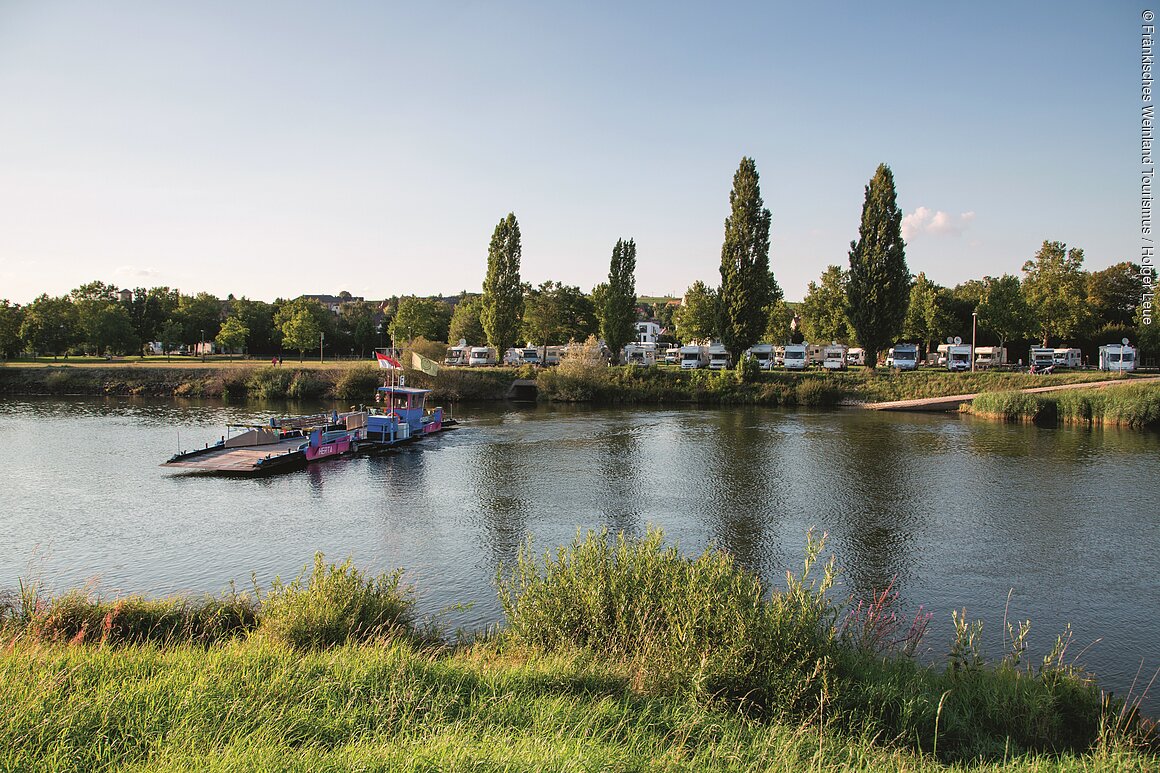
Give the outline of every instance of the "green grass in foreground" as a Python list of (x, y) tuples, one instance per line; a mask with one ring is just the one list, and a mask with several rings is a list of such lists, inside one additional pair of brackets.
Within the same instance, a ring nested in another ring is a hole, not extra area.
[(1128, 384), (1093, 389), (1079, 389), (1048, 393), (1030, 394), (1019, 392), (996, 392), (980, 394), (965, 410), (971, 414), (1010, 421), (1024, 421), (1048, 424), (1069, 423), (1131, 427), (1135, 428), (1160, 426), (1160, 384)]
[[(1154, 770), (1160, 762), (1151, 728), (1122, 706), (1108, 705), (1080, 671), (1064, 663), (1064, 643), (1036, 668), (1020, 661), (1026, 630), (1019, 630), (999, 664), (986, 665), (977, 647), (977, 625), (959, 620), (957, 642), (945, 667), (921, 667), (911, 657), (927, 620), (901, 620), (888, 590), (847, 609), (828, 601), (834, 566), (818, 564), (821, 542), (810, 539), (803, 573), (772, 594), (717, 549), (686, 559), (652, 533), (640, 540), (591, 534), (537, 561), (527, 549), (498, 583), (507, 619), (503, 629), (471, 644), (443, 645), (413, 618), (411, 596), (395, 574), (369, 578), (349, 565), (316, 564), (311, 575), (276, 585), (259, 600), (242, 594), (199, 602), (137, 602), (130, 627), (119, 609), (73, 594), (46, 600), (31, 587), (2, 607), (6, 648), (0, 662), (0, 770), (351, 770), (805, 770)], [(180, 606), (184, 620), (222, 605), (254, 611), (242, 624), (217, 626), (212, 637), (162, 623)], [(188, 642), (172, 631), (190, 631)]]

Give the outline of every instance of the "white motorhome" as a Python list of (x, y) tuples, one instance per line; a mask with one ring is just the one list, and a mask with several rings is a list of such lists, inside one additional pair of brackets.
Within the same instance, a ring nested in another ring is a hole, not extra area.
[(865, 352), (863, 348), (857, 347), (852, 347), (847, 351), (846, 360), (848, 365), (865, 365)]
[(918, 350), (918, 345), (911, 343), (898, 343), (888, 351), (886, 361), (887, 367), (899, 370), (915, 370), (917, 366)]
[(656, 364), (656, 347), (655, 343), (629, 343), (623, 348), (624, 362), (627, 364), (633, 364), (643, 366), (651, 366)]
[(448, 347), (444, 363), (453, 366), (464, 366), (468, 365), (470, 354), (472, 347), (467, 346), (465, 340), (461, 339), (457, 345)]
[(847, 365), (846, 356), (849, 348), (845, 345), (833, 343), (833, 344), (823, 347), (823, 357), (822, 364), (823, 368), (830, 370), (845, 370)]
[(557, 345), (549, 345), (544, 348), (543, 364), (548, 365), (557, 365), (559, 364), (565, 347)]
[(1108, 344), (1099, 347), (1099, 369), (1103, 371), (1120, 372), (1130, 372), (1136, 369), (1136, 349), (1128, 344)]
[(1054, 365), (1054, 356), (1055, 350), (1051, 348), (1032, 346), (1029, 351), (1029, 364), (1036, 370), (1042, 370)]
[(968, 344), (954, 344), (948, 346), (946, 366), (949, 371), (969, 371), (971, 366), (971, 346)]
[(1006, 350), (1004, 347), (990, 346), (975, 348), (975, 366), (976, 370), (985, 370), (990, 368), (999, 367), (1007, 364)]
[(699, 369), (708, 366), (708, 357), (704, 347), (693, 344), (690, 344), (680, 347), (680, 369)]
[(806, 360), (808, 365), (821, 365), (824, 361), (824, 346), (820, 344), (815, 344), (803, 343), (807, 348)]
[(746, 350), (746, 354), (753, 358), (760, 370), (771, 370), (774, 366), (775, 359), (774, 354), (774, 347), (770, 344), (756, 344)]
[(471, 347), (467, 364), (470, 366), (484, 366), (495, 365), (497, 361), (495, 350), (489, 347)]
[(677, 346), (671, 346), (666, 349), (664, 353), (664, 364), (669, 365), (680, 365), (680, 351), (681, 347)]
[(785, 346), (784, 351), (784, 360), (785, 368), (791, 370), (806, 370), (808, 363), (808, 344), (790, 344)]
[(1083, 364), (1083, 358), (1081, 350), (1077, 348), (1055, 348), (1053, 354), (1053, 363), (1056, 368), (1081, 368)]
[(714, 370), (724, 370), (731, 367), (731, 359), (729, 354), (724, 345), (720, 343), (713, 343), (707, 348), (708, 364), (709, 369)]

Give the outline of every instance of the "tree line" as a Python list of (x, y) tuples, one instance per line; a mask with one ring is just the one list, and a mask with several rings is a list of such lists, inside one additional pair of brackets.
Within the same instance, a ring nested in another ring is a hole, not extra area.
[(550, 280), (535, 286), (520, 280), (521, 234), (515, 213), (508, 213), (495, 227), (487, 249), (487, 269), (482, 291), (451, 298), (402, 296), (371, 304), (341, 292), (337, 314), (309, 296), (271, 302), (206, 294), (186, 295), (169, 287), (137, 288), (129, 292), (96, 280), (59, 297), (42, 295), (23, 307), (0, 300), (0, 350), (4, 355), (141, 354), (155, 341), (166, 352), (210, 341), (222, 349), (264, 355), (321, 350), (340, 355), (368, 356), (376, 348), (417, 339), (490, 345), (500, 353), (522, 341), (551, 346), (598, 335), (614, 353), (635, 339), (635, 322), (640, 318), (658, 320), (668, 341), (721, 340), (736, 360), (755, 342), (838, 341), (865, 348), (868, 363), (898, 340), (910, 340), (931, 349), (948, 335), (967, 337), (976, 321), (981, 340), (1002, 344), (1033, 339), (1045, 345), (1127, 337), (1153, 353), (1159, 348), (1155, 326), (1142, 324), (1141, 300), (1149, 284), (1139, 265), (1124, 261), (1097, 273), (1083, 270), (1083, 250), (1049, 240), (1022, 266), (1022, 277), (1004, 273), (943, 288), (907, 267), (894, 179), (890, 167), (881, 163), (865, 188), (857, 239), (851, 241), (846, 265), (829, 265), (798, 305), (786, 301), (769, 263), (771, 213), (764, 205), (755, 161), (744, 156), (733, 178), (719, 265), (720, 285), (693, 282), (677, 306), (662, 299), (652, 305), (639, 303), (635, 285), (637, 246), (633, 238), (619, 238), (612, 248), (607, 279), (589, 291)]

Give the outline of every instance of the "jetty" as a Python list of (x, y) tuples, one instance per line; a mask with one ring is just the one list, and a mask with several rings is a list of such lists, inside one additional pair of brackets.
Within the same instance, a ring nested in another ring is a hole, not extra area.
[[(957, 412), (963, 404), (973, 401), (980, 393), (948, 396), (861, 404), (863, 408), (870, 410), (887, 411), (942, 412)], [(1136, 377), (1128, 379), (1111, 379), (1087, 382), (1081, 382), (1042, 387), (1026, 388), (1018, 391), (1026, 393), (1043, 393), (1082, 388), (1102, 388), (1115, 385), (1153, 383), (1160, 383), (1160, 375), (1140, 378)]]

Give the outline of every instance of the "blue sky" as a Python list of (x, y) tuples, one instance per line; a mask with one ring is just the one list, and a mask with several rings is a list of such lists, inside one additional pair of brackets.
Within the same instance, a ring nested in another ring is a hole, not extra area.
[(522, 3), (76, 2), (0, 0), (0, 297), (22, 303), (97, 279), (125, 287), (161, 285), (265, 300), (344, 290), (370, 298), (480, 290), (491, 230), (511, 210), (522, 226), (524, 281), (558, 280), (587, 290), (605, 278), (616, 239), (636, 238), (638, 293), (680, 295), (696, 279), (715, 284), (732, 177), (743, 155), (755, 158), (771, 220), (771, 266), (791, 301), (830, 264), (844, 264), (857, 228), (864, 188), (880, 161), (892, 166), (906, 223), (908, 265), (943, 284), (1019, 270), (1045, 238), (1084, 248), (1089, 270), (1137, 257), (1139, 218), (1140, 5), (1124, 3), (801, 3)]

